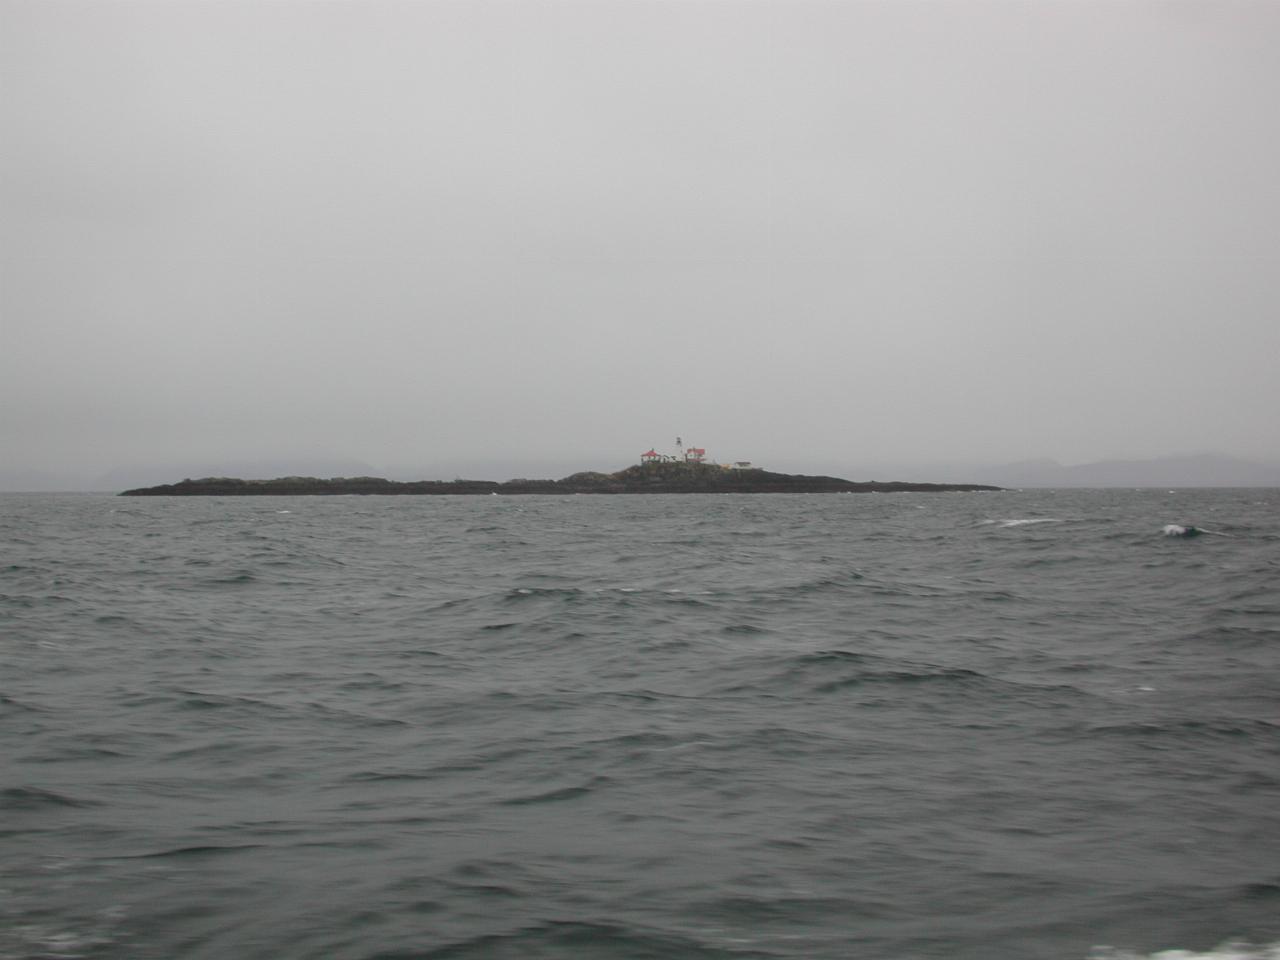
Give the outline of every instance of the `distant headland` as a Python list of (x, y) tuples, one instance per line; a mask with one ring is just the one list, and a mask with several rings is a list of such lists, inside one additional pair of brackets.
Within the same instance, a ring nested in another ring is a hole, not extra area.
[(856, 482), (834, 477), (784, 474), (762, 469), (744, 461), (724, 465), (706, 462), (705, 448), (686, 448), (678, 441), (676, 455), (663, 455), (651, 450), (642, 455), (640, 463), (613, 473), (583, 471), (558, 480), (514, 479), (503, 482), (459, 479), (451, 481), (395, 481), (374, 477), (331, 478), (291, 477), (263, 480), (212, 477), (123, 491), (122, 496), (367, 495), (490, 495), (647, 494), (700, 493), (850, 493), (995, 491), (1002, 488), (980, 484), (947, 484), (894, 481)]

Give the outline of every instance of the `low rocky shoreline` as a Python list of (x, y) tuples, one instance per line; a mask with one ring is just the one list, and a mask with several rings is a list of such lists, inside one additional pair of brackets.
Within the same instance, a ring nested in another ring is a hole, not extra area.
[(855, 482), (835, 477), (782, 474), (758, 469), (736, 470), (708, 464), (664, 463), (633, 466), (615, 473), (582, 472), (557, 480), (512, 479), (504, 482), (472, 480), (402, 482), (372, 477), (336, 478), (287, 477), (265, 480), (222, 478), (185, 479), (180, 482), (124, 491), (121, 496), (372, 495), (519, 495), (719, 493), (819, 493), (950, 492), (994, 491), (1001, 488), (977, 484), (945, 484), (890, 481)]

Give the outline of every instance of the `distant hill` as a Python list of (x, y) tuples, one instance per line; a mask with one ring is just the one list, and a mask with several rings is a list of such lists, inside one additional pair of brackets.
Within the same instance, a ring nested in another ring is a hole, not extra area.
[(1212, 454), (1204, 454), (1140, 460), (1107, 460), (1068, 466), (1049, 459), (1026, 461), (971, 471), (974, 478), (982, 482), (1018, 487), (1257, 487), (1280, 486), (1280, 464), (1271, 464)]

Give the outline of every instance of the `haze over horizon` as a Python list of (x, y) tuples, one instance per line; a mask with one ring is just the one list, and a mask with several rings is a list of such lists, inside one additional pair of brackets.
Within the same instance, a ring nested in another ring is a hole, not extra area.
[(1206, 453), (1279, 462), (1280, 118), (1273, 101), (1280, 84), (1280, 4), (1255, 2), (1001, 2), (836, 3), (819, 0), (510, 2), (0, 0), (0, 489), (91, 486), (97, 479), (198, 464), (368, 463), (398, 474), (471, 463), (620, 466), (680, 435), (721, 459), (778, 464), (997, 464), (1049, 457), (1067, 464)]

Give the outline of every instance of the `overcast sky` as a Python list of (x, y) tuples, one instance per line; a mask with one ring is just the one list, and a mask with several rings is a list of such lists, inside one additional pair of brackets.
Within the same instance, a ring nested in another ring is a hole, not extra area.
[(0, 0), (0, 458), (6, 471), (83, 478), (141, 465), (345, 458), (428, 476), (439, 463), (561, 461), (614, 470), (680, 435), (722, 460), (860, 462), (1057, 458), (1066, 462), (1209, 451), (1280, 460), (1280, 2), (651, 0), (413, 2), (253, 0)]

